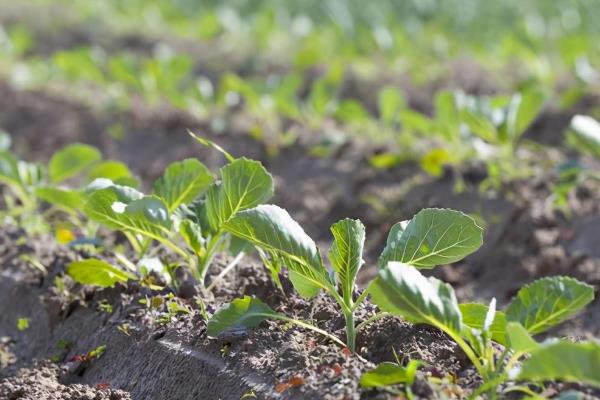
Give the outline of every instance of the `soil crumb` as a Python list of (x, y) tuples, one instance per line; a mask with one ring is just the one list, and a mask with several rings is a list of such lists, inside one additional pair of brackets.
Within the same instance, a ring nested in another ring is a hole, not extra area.
[(131, 396), (124, 391), (111, 389), (99, 382), (95, 387), (78, 384), (63, 385), (60, 381), (60, 377), (62, 373), (60, 367), (49, 362), (45, 362), (31, 368), (23, 368), (14, 376), (0, 381), (0, 399), (11, 400), (116, 400), (130, 400)]

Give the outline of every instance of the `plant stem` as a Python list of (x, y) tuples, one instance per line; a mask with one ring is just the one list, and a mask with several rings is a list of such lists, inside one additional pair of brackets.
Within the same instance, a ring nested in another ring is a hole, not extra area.
[(352, 307), (354, 311), (355, 310), (362, 304), (368, 295), (368, 291), (366, 290), (364, 290), (353, 305)]
[(240, 252), (220, 273), (211, 283), (207, 288), (208, 291), (211, 291), (220, 280), (228, 273), (242, 260), (246, 253)]
[(354, 317), (354, 313), (355, 312), (352, 311), (344, 313), (346, 325), (347, 346), (352, 353), (355, 352), (356, 332)]
[(357, 332), (363, 329), (368, 325), (373, 322), (382, 318), (393, 315), (387, 312), (378, 312), (371, 317), (364, 321), (359, 324), (356, 329)]
[(208, 269), (215, 255), (217, 247), (222, 237), (222, 230), (218, 230), (212, 237), (208, 244), (205, 255), (200, 262), (197, 268), (197, 277), (202, 284), (204, 284), (205, 277)]
[(304, 328), (311, 330), (325, 336), (337, 344), (343, 347), (346, 347), (346, 344), (338, 338), (319, 328), (313, 325), (300, 320), (299, 320), (281, 315), (276, 317), (278, 319), (293, 323)]
[(432, 324), (450, 336), (461, 348), (475, 367), (484, 380), (488, 379), (487, 373), (484, 367), (472, 349), (463, 338), (456, 333), (449, 329), (445, 329), (445, 327), (439, 324)]

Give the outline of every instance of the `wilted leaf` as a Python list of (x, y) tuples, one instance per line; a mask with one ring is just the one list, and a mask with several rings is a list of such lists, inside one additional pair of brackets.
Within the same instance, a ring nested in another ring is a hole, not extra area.
[(418, 368), (422, 363), (416, 360), (411, 360), (406, 368), (395, 363), (387, 362), (380, 363), (375, 369), (363, 373), (360, 379), (360, 385), (365, 388), (381, 387), (403, 383), (411, 383), (414, 379)]

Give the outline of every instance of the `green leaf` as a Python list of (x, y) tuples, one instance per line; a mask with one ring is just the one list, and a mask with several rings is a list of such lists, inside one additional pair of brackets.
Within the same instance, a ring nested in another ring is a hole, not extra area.
[(207, 213), (211, 226), (217, 228), (232, 217), (238, 212), (250, 208), (254, 207), (265, 202), (273, 196), (273, 178), (265, 169), (260, 162), (246, 159), (247, 158), (241, 158), (233, 161), (220, 169), (221, 179), (220, 184), (211, 186), (207, 194)]
[(585, 154), (588, 154), (599, 159), (600, 159), (600, 122), (589, 116), (581, 115), (576, 115), (572, 118), (567, 135), (567, 144), (571, 147)]
[(85, 193), (81, 191), (77, 190), (64, 189), (56, 187), (42, 187), (36, 189), (36, 196), (54, 206), (67, 211), (74, 211), (81, 210), (85, 203)]
[(334, 241), (329, 253), (329, 257), (333, 267), (336, 272), (344, 297), (346, 301), (351, 300), (357, 274), (364, 261), (362, 257), (365, 238), (365, 229), (360, 220), (344, 219), (336, 223), (331, 227), (331, 231), (334, 237)]
[(53, 183), (58, 183), (73, 177), (94, 164), (101, 160), (101, 154), (97, 149), (92, 146), (81, 144), (72, 144), (62, 149), (53, 155), (49, 163), (49, 172), (50, 178)]
[(368, 290), (372, 297), (372, 301), (382, 310), (404, 318), (410, 322), (417, 323), (425, 323), (436, 327), (447, 332), (457, 334), (461, 331), (462, 319), (460, 310), (452, 287), (432, 277), (426, 278), (415, 268), (409, 265), (398, 262), (389, 262), (384, 268), (380, 269), (377, 276), (369, 285)]
[(540, 279), (521, 288), (514, 299), (510, 303), (506, 311), (507, 321), (513, 321), (521, 323), (530, 333), (535, 334), (542, 332), (562, 322), (571, 317), (594, 299), (594, 291), (593, 287), (569, 277), (549, 277)]
[(5, 183), (11, 185), (21, 186), (22, 182), (21, 183), (20, 175), (18, 169), (18, 160), (10, 153), (6, 151), (0, 151), (0, 181)]
[(256, 298), (247, 296), (233, 301), (228, 305), (216, 312), (208, 322), (207, 329), (208, 336), (215, 337), (223, 332), (232, 330), (249, 328), (258, 326), (263, 321), (274, 318), (282, 317), (282, 315), (274, 311), (267, 305), (260, 300)]
[(214, 179), (207, 167), (199, 161), (195, 159), (187, 159), (182, 161), (174, 162), (167, 167), (162, 177), (157, 180), (154, 185), (154, 193), (164, 200), (170, 212), (172, 212), (182, 204), (190, 203), (201, 194), (212, 184)]
[(198, 142), (203, 145), (214, 149), (218, 151), (224, 155), (228, 161), (228, 162), (232, 162), (236, 159), (232, 155), (219, 145), (212, 141), (205, 138), (199, 136), (188, 130), (188, 134)]
[(67, 274), (73, 278), (76, 282), (87, 285), (91, 285), (103, 287), (112, 287), (119, 282), (125, 282), (131, 279), (136, 279), (135, 277), (115, 267), (104, 261), (96, 259), (86, 259), (86, 260), (71, 262), (67, 267)]
[[(471, 328), (479, 329), (479, 330), (483, 329), (485, 319), (489, 309), (486, 305), (475, 303), (466, 303), (459, 305), (463, 320), (463, 324)], [(505, 330), (506, 332), (506, 317), (504, 313), (500, 311), (496, 311), (494, 319), (490, 328), (490, 332), (494, 341), (503, 345), (506, 343)]]
[(539, 92), (532, 90), (525, 92), (513, 95), (507, 110), (507, 124), (509, 137), (513, 140), (522, 135), (539, 113), (545, 101), (545, 97)]
[(559, 341), (548, 344), (541, 345), (539, 349), (532, 352), (531, 357), (523, 361), (520, 371), (518, 375), (518, 379), (527, 381), (536, 380), (540, 381), (557, 380), (581, 383), (600, 388), (600, 345), (594, 342), (590, 342), (574, 343), (566, 341)]
[(530, 335), (525, 328), (520, 323), (514, 322), (509, 322), (506, 326), (506, 335), (509, 348), (516, 352), (530, 353), (535, 350), (540, 346)]
[(169, 216), (168, 209), (160, 199), (152, 196), (148, 196), (132, 201), (128, 204), (122, 202), (117, 191), (113, 187), (99, 190), (93, 193), (90, 197), (84, 208), (85, 213), (90, 219), (101, 223), (110, 228), (133, 232), (133, 233), (140, 234), (159, 241), (166, 237), (170, 236), (170, 229), (171, 223)]
[(492, 122), (488, 120), (485, 116), (479, 114), (471, 110), (463, 109), (460, 114), (461, 119), (468, 127), (471, 132), (479, 137), (484, 140), (490, 143), (496, 143), (498, 140), (498, 133), (496, 128)]
[(112, 180), (113, 182), (124, 178), (129, 178), (133, 176), (127, 165), (123, 163), (118, 161), (109, 160), (100, 163), (91, 168), (87, 175), (89, 182), (99, 178), (104, 178)]
[(299, 224), (291, 218), (287, 211), (274, 205), (261, 205), (252, 209), (239, 212), (236, 216), (225, 223), (223, 227), (232, 234), (248, 241), (271, 254), (278, 254), (286, 265), (290, 274), (290, 279), (296, 289), (302, 296), (311, 297), (317, 294), (320, 289), (331, 289), (332, 285), (327, 272), (322, 263), (316, 244), (303, 230)]
[(204, 252), (204, 239), (202, 236), (202, 231), (200, 226), (196, 223), (188, 219), (186, 219), (180, 224), (179, 229), (179, 233), (183, 238), (190, 249), (198, 256), (202, 256)]
[(387, 244), (379, 259), (379, 267), (385, 267), (389, 261), (396, 261), (412, 265), (419, 268), (431, 268), (441, 264), (449, 264), (460, 260), (478, 249), (482, 243), (482, 228), (478, 226), (474, 219), (461, 212), (447, 209), (432, 209), (423, 209), (414, 216), (412, 220), (404, 227), (405, 222), (398, 223), (393, 226), (388, 237)]
[(404, 109), (406, 106), (406, 101), (399, 90), (395, 87), (387, 86), (380, 90), (378, 94), (378, 99), (379, 113), (381, 118), (384, 122), (389, 124), (394, 122), (398, 118), (400, 110)]
[(418, 367), (423, 363), (417, 360), (411, 360), (405, 368), (395, 363), (389, 362), (380, 363), (375, 369), (363, 373), (360, 379), (360, 383), (361, 387), (366, 388), (382, 387), (397, 384), (404, 383), (411, 384), (414, 380)]

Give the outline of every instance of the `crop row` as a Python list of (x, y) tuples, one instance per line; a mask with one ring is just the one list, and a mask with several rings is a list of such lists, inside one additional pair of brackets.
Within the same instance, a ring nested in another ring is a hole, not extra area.
[[(366, 233), (360, 220), (342, 219), (331, 226), (333, 240), (326, 259), (315, 243), (283, 208), (267, 203), (273, 194), (273, 178), (259, 162), (232, 156), (216, 144), (191, 134), (194, 139), (222, 153), (227, 161), (216, 178), (198, 159), (187, 159), (169, 164), (148, 195), (136, 189), (137, 181), (123, 163), (103, 159), (97, 149), (86, 145), (74, 144), (56, 153), (47, 166), (18, 161), (6, 150), (0, 156), (0, 178), (4, 184), (5, 222), (17, 223), (31, 231), (48, 230), (50, 226), (63, 227), (59, 239), (72, 245), (97, 245), (97, 229), (102, 226), (125, 236), (135, 254), (131, 259), (119, 254), (120, 265), (113, 265), (98, 258), (81, 259), (68, 265), (66, 272), (79, 283), (105, 287), (132, 280), (155, 287), (151, 277), (159, 275), (175, 290), (178, 282), (174, 275), (177, 268), (187, 268), (199, 284), (204, 287), (208, 268), (217, 252), (231, 253), (233, 260), (211, 284), (209, 290), (246, 255), (256, 253), (279, 289), (285, 291), (280, 279), (285, 271), (298, 295), (309, 299), (323, 291), (336, 302), (346, 321), (346, 338), (340, 338), (314, 325), (273, 310), (258, 298), (246, 296), (233, 301), (207, 317), (209, 336), (216, 337), (227, 331), (258, 326), (265, 319), (282, 320), (316, 332), (354, 353), (360, 331), (378, 318), (393, 315), (414, 323), (430, 325), (446, 333), (466, 355), (482, 379), (482, 384), (471, 396), (486, 394), (491, 398), (515, 390), (535, 395), (532, 384), (552, 380), (576, 382), (600, 387), (600, 345), (594, 341), (574, 342), (562, 339), (535, 340), (535, 336), (572, 317), (594, 299), (594, 288), (570, 277), (547, 277), (522, 287), (503, 312), (497, 309), (495, 298), (487, 304), (470, 303), (459, 304), (451, 286), (433, 277), (426, 278), (421, 271), (456, 262), (477, 250), (482, 244), (483, 229), (469, 216), (449, 209), (423, 209), (410, 220), (393, 224), (378, 262), (378, 273), (362, 292), (356, 289), (355, 280), (363, 264), (363, 250)], [(399, 363), (384, 363), (363, 375), (361, 382), (365, 388), (407, 383), (407, 389), (421, 363), (415, 360), (404, 366)], [(379, 312), (357, 325), (354, 314), (368, 299), (379, 308)], [(150, 255), (159, 261), (150, 269), (145, 261)], [(72, 188), (74, 182), (86, 183), (82, 188)], [(84, 232), (83, 237), (76, 238), (72, 231)]]

